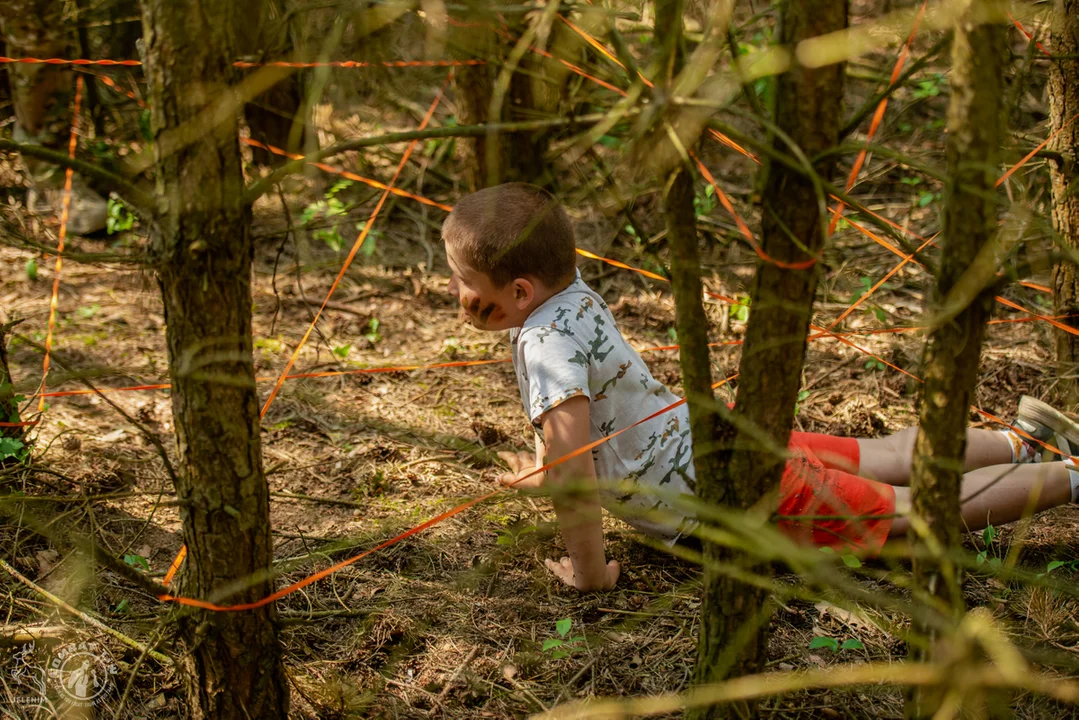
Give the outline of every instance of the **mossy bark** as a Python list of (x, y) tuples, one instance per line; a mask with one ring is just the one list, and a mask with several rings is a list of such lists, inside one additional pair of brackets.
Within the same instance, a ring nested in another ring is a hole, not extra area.
[[(147, 77), (150, 88), (156, 165), (158, 214), (151, 240), (151, 253), (163, 296), (173, 415), (179, 461), (177, 490), (188, 557), (177, 580), (180, 594), (232, 604), (259, 600), (272, 592), (268, 489), (262, 467), (258, 397), (253, 374), (250, 209), (244, 202), (236, 112), (206, 113), (207, 108), (229, 96), (234, 53), (226, 29), (245, 20), (233, 3), (203, 3), (196, 0), (148, 0), (143, 3)], [(286, 718), (288, 692), (272, 605), (245, 612), (196, 612), (180, 619), (179, 632), (189, 711), (194, 719)]]
[[(998, 206), (994, 191), (1002, 141), (1002, 79), (1004, 75), (1005, 29), (998, 19), (1006, 16), (997, 0), (973, 0), (955, 27), (952, 48), (951, 101), (948, 114), (946, 195), (939, 272), (929, 305), (929, 318), (948, 316), (947, 321), (933, 321), (923, 350), (923, 385), (911, 478), (913, 515), (924, 522), (934, 544), (944, 550), (939, 561), (927, 554), (914, 561), (915, 580), (922, 590), (939, 601), (938, 607), (956, 622), (963, 612), (960, 570), (948, 558), (949, 551), (959, 549), (961, 540), (960, 488), (963, 474), (967, 423), (979, 367), (981, 347), (995, 292), (993, 286), (971, 287), (963, 278), (981, 253), (988, 251), (997, 224)], [(908, 717), (932, 717), (939, 705), (940, 695), (935, 688), (913, 693), (907, 706)], [(934, 657), (939, 637), (927, 627), (922, 628), (929, 641), (928, 656)], [(914, 533), (911, 540), (926, 547), (928, 539)]]
[[(1071, 252), (1071, 257), (1056, 264), (1053, 271), (1054, 315), (1066, 316), (1061, 322), (1079, 329), (1079, 270), (1075, 259), (1079, 250), (1079, 121), (1071, 122), (1079, 113), (1079, 0), (1054, 0), (1051, 27), (1051, 51), (1057, 57), (1049, 62), (1049, 85), (1051, 132), (1058, 135), (1047, 149), (1056, 154), (1049, 161), (1053, 203), (1052, 217), (1058, 241)], [(1060, 400), (1073, 411), (1079, 406), (1079, 336), (1055, 328)]]

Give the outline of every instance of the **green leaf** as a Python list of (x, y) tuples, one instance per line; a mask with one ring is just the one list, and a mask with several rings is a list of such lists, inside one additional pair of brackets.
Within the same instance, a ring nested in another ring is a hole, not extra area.
[(827, 648), (833, 651), (837, 651), (839, 648), (839, 642), (833, 638), (821, 636), (816, 636), (811, 641), (809, 645), (809, 650)]
[(554, 650), (551, 654), (552, 659), (559, 660), (564, 658), (569, 657), (569, 653), (564, 650)]
[(544, 640), (542, 646), (542, 650), (546, 651), (559, 647), (563, 644), (562, 640), (558, 638), (548, 638)]
[(833, 548), (826, 546), (819, 548), (819, 551), (824, 554), (836, 554)]
[(332, 352), (335, 356), (342, 359), (347, 358), (351, 349), (351, 344), (346, 344), (333, 348)]
[(976, 559), (976, 564), (980, 565), (985, 563), (986, 559), (986, 553), (983, 551), (977, 554)]
[(38, 271), (38, 266), (35, 258), (31, 258), (26, 261), (25, 270), (28, 280), (33, 281), (37, 279)]
[(935, 199), (935, 194), (930, 192), (924, 192), (920, 194), (917, 203), (919, 207), (923, 208), (927, 206), (932, 203)]
[(843, 650), (855, 650), (864, 649), (865, 647), (863, 643), (857, 639), (851, 638), (846, 640), (841, 644), (840, 649)]
[(1066, 561), (1059, 560), (1055, 560), (1048, 563), (1046, 572), (1050, 573), (1056, 569), (1067, 564)]
[(984, 543), (987, 547), (993, 544), (996, 535), (996, 531), (994, 526), (988, 525), (983, 531), (983, 539)]
[(565, 637), (570, 630), (572, 625), (572, 620), (569, 618), (564, 618), (556, 621), (556, 631), (560, 637)]
[(514, 542), (513, 536), (508, 533), (504, 533), (499, 535), (496, 541), (496, 545), (505, 546), (512, 545)]
[(118, 604), (114, 610), (115, 614), (125, 614), (129, 612), (129, 601), (125, 598)]
[(861, 561), (855, 556), (850, 554), (846, 554), (842, 556), (844, 564), (848, 567), (853, 568), (860, 568), (862, 565)]
[(677, 332), (676, 328), (672, 327), (668, 329), (668, 336), (670, 337), (671, 341), (677, 343)]
[(124, 556), (124, 562), (133, 567), (140, 567), (146, 571), (149, 571), (149, 564), (146, 558), (136, 554), (129, 554)]
[(616, 149), (622, 145), (622, 143), (619, 139), (609, 135), (603, 135), (599, 140), (600, 144), (608, 148)]
[(0, 459), (5, 459), (9, 457), (14, 457), (18, 455), (19, 451), (25, 447), (24, 443), (19, 439), (7, 437), (0, 437)]
[(992, 568), (997, 569), (1001, 568), (1002, 563), (1001, 558), (997, 557), (993, 557), (989, 559), (989, 564)]

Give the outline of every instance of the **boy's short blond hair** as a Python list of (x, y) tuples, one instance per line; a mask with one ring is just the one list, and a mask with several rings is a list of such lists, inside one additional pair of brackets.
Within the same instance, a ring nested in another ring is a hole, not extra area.
[(488, 275), (495, 286), (501, 288), (516, 278), (529, 277), (539, 280), (550, 288), (571, 280), (576, 268), (576, 247), (573, 229), (567, 214), (555, 197), (542, 188), (525, 183), (513, 182), (484, 189), (462, 198), (443, 224), (442, 235), (444, 242), (455, 249), (470, 268)]

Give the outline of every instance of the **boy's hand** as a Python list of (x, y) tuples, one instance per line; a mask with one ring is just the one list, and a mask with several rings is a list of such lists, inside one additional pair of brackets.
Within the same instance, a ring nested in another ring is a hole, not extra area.
[(510, 486), (518, 490), (538, 490), (542, 488), (545, 473), (537, 473), (518, 482), (519, 478), (524, 478), (536, 470), (536, 458), (533, 453), (525, 451), (515, 452), (501, 451), (496, 454), (509, 465), (510, 471), (498, 475), (498, 482), (504, 486)]
[(558, 562), (551, 559), (545, 560), (545, 566), (559, 579), (568, 585), (582, 591), (610, 590), (614, 587), (620, 574), (620, 566), (616, 560), (611, 560), (607, 563), (605, 577), (598, 583), (591, 583), (586, 585), (578, 580), (575, 574), (572, 562), (569, 557), (564, 557)]

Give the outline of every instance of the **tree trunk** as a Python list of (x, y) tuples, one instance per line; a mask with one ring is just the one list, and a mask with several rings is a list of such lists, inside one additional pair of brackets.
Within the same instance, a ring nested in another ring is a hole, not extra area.
[[(7, 67), (15, 113), (14, 139), (19, 142), (27, 142), (58, 150), (65, 150), (71, 124), (70, 107), (74, 81), (73, 70), (68, 66), (41, 64), (8, 63)], [(0, 6), (0, 24), (8, 53), (13, 57), (28, 57), (47, 58), (67, 56), (68, 46), (67, 24), (63, 20), (63, 3), (52, 0), (5, 0)], [(64, 170), (46, 162), (23, 156), (23, 160), (35, 182), (54, 187), (64, 184)]]
[[(317, 135), (310, 131), (309, 116), (304, 96), (304, 71), (300, 70), (278, 81), (274, 86), (245, 105), (244, 114), (252, 139), (292, 152), (305, 152), (305, 140), (317, 149)], [(284, 0), (249, 0), (242, 3), (257, 21), (244, 23), (232, 29), (236, 36), (235, 44), (244, 58), (256, 62), (294, 59), (290, 29), (285, 19), (288, 8)], [(257, 147), (251, 147), (254, 164), (273, 166), (287, 162), (288, 158)]]
[[(490, 136), (464, 140), (469, 187), (473, 191), (505, 182), (520, 181), (544, 185), (549, 183), (550, 175), (544, 158), (551, 135), (551, 131), (538, 131), (531, 133), (494, 133)], [(463, 125), (488, 123), (495, 83), (517, 38), (525, 29), (519, 28), (512, 41), (496, 32), (502, 21), (477, 11), (472, 19), (483, 26), (462, 29), (457, 39), (463, 59), (484, 58), (487, 65), (459, 67), (455, 70), (454, 79), (459, 106), (459, 122)], [(528, 120), (559, 113), (569, 70), (557, 62), (530, 52), (522, 58), (511, 78), (508, 91), (502, 103), (500, 121)], [(548, 46), (551, 51), (566, 30), (557, 24), (552, 29)]]
[[(1079, 113), (1079, 0), (1054, 0), (1051, 36), (1051, 52), (1059, 58), (1049, 62), (1049, 85), (1051, 132), (1059, 134), (1049, 148), (1059, 156), (1049, 160), (1053, 203), (1053, 222), (1060, 243), (1073, 252), (1072, 259), (1059, 262), (1053, 269), (1054, 315), (1068, 315), (1061, 322), (1079, 328), (1079, 271), (1073, 254), (1079, 251), (1079, 120), (1060, 130)], [(1058, 328), (1055, 332), (1061, 401), (1072, 409), (1079, 404), (1079, 338)]]
[[(710, 449), (717, 457), (703, 465), (696, 456), (697, 494), (704, 502), (746, 510), (758, 505), (779, 483), (785, 464), (785, 454), (775, 449), (787, 447), (792, 426), (818, 273), (812, 261), (824, 246), (824, 224), (812, 179), (777, 164), (770, 167), (763, 198), (762, 247), (767, 255), (780, 263), (762, 260), (758, 265), (749, 320), (740, 363), (736, 408), (741, 424), (761, 430), (770, 441), (761, 445), (728, 423), (719, 423)], [(754, 574), (768, 573), (767, 567), (706, 540), (704, 591), (696, 682), (700, 684), (763, 671), (767, 652), (768, 591), (738, 581), (713, 569), (731, 562)], [(809, 158), (837, 145), (843, 93), (843, 66), (839, 64), (813, 69), (798, 66), (778, 79), (776, 123)], [(791, 47), (800, 41), (847, 27), (847, 0), (818, 0), (783, 5), (782, 42)], [(702, 708), (687, 715), (696, 718), (742, 717), (757, 714), (755, 703)], [(814, 169), (824, 178), (831, 176), (834, 160), (823, 160)], [(788, 152), (789, 148), (777, 141), (777, 150)], [(669, 230), (673, 250), (676, 235)]]
[[(205, 109), (229, 91), (234, 49), (228, 41), (227, 28), (244, 21), (233, 3), (201, 3), (194, 0), (144, 0), (143, 17), (157, 169), (158, 219), (150, 246), (164, 301), (172, 402), (180, 469), (177, 489), (188, 559), (178, 579), (180, 594), (230, 603), (253, 602), (272, 593), (268, 492), (261, 460), (258, 399), (253, 374), (251, 323), (251, 263), (250, 208), (244, 204), (235, 112), (225, 114), (217, 126), (199, 127), (196, 133), (177, 131), (189, 123), (206, 121)], [(256, 610), (240, 612), (197, 612), (182, 619), (179, 629), (191, 717), (196, 718), (286, 718), (288, 693), (275, 624), (273, 604)]]
[[(959, 548), (961, 531), (960, 490), (965, 456), (967, 419), (976, 381), (985, 326), (991, 314), (994, 292), (992, 287), (969, 287), (970, 270), (985, 259), (996, 224), (998, 206), (993, 193), (1003, 139), (1001, 123), (1005, 30), (998, 20), (1006, 16), (995, 0), (974, 0), (955, 26), (952, 50), (951, 98), (946, 149), (948, 183), (943, 226), (942, 254), (937, 282), (930, 303), (931, 326), (923, 353), (924, 380), (911, 477), (913, 515), (924, 520), (943, 553), (941, 562), (916, 558), (913, 566), (917, 585), (944, 602), (955, 621), (963, 614), (960, 571), (948, 559), (950, 550)], [(940, 701), (937, 690), (915, 691), (906, 711), (910, 717), (933, 717)], [(929, 636), (931, 656), (937, 639), (929, 628), (920, 628)]]

